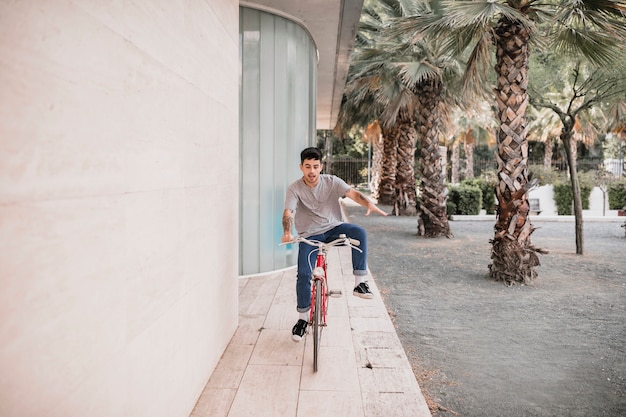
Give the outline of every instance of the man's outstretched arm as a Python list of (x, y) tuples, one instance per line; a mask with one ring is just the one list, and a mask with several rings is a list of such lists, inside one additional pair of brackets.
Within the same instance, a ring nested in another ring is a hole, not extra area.
[(363, 206), (367, 208), (366, 216), (368, 216), (371, 212), (375, 212), (386, 217), (387, 213), (382, 210), (375, 205), (372, 201), (368, 199), (365, 195), (353, 188), (346, 192), (346, 196), (350, 198), (354, 201)]

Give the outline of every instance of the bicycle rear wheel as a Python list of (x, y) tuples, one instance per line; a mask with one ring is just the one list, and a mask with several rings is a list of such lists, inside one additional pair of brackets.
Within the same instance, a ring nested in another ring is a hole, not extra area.
[(313, 317), (313, 333), (314, 341), (313, 364), (314, 372), (317, 372), (318, 368), (318, 360), (322, 329), (323, 324), (322, 322), (323, 318), (322, 303), (323, 298), (322, 289), (322, 279), (315, 279), (315, 299)]

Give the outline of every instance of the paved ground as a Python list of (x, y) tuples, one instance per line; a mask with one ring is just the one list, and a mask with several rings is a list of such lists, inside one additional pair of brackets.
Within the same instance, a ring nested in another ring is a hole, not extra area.
[(343, 291), (343, 297), (329, 299), (328, 314), (328, 326), (324, 328), (321, 341), (319, 369), (313, 373), (313, 336), (310, 332), (300, 343), (291, 340), (291, 328), (297, 319), (295, 290), (296, 268), (292, 268), (239, 278), (239, 324), (237, 329), (197, 402), (190, 417), (402, 417), (431, 417), (429, 409), (375, 282), (370, 287), (376, 297), (366, 300), (352, 295), (354, 284), (350, 248), (333, 248), (328, 254), (328, 273), (330, 288)]
[(398, 332), (399, 336), (434, 416), (493, 417), (566, 417), (626, 416), (626, 240), (620, 218), (609, 221), (584, 221), (585, 255), (575, 255), (574, 222), (532, 220), (538, 228), (532, 236), (534, 245), (551, 251), (542, 257), (535, 285), (508, 287), (489, 279), (487, 275), (494, 220), (451, 221), (454, 238), (428, 239), (416, 236), (416, 218), (365, 216), (362, 207), (348, 207), (350, 220), (365, 227), (369, 235), (369, 266)]

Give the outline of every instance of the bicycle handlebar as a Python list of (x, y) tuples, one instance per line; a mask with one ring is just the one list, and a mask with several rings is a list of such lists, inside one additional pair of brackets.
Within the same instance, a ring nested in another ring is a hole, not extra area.
[(362, 253), (363, 252), (358, 246), (360, 245), (360, 241), (356, 239), (348, 238), (345, 234), (341, 234), (338, 238), (332, 241), (327, 243), (319, 241), (314, 240), (310, 240), (306, 238), (302, 237), (297, 237), (293, 240), (289, 242), (285, 242), (280, 244), (280, 246), (289, 244), (293, 244), (302, 242), (315, 247), (318, 247), (319, 249), (324, 251), (336, 246), (347, 246), (358, 251)]

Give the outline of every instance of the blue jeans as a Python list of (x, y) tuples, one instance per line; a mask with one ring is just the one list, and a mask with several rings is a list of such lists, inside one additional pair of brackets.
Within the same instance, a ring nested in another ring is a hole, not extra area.
[[(329, 242), (338, 238), (340, 234), (345, 234), (348, 238), (356, 239), (360, 241), (359, 247), (363, 252), (352, 249), (352, 256), (353, 274), (359, 276), (367, 275), (367, 238), (365, 230), (356, 224), (344, 223), (322, 234), (307, 237), (308, 239), (325, 242)], [(315, 268), (315, 261), (317, 248), (311, 246), (305, 243), (299, 243), (297, 279), (296, 285), (297, 303), (297, 308), (298, 312), (306, 312), (310, 309), (311, 299), (311, 281), (312, 275), (311, 266), (309, 263), (309, 254), (314, 251), (310, 259), (311, 263)]]

